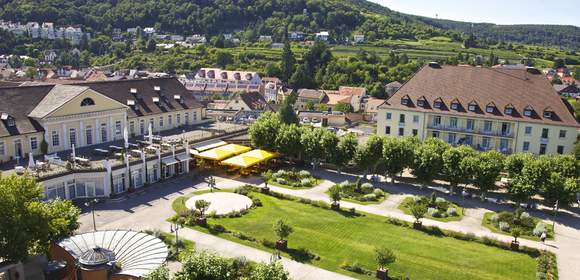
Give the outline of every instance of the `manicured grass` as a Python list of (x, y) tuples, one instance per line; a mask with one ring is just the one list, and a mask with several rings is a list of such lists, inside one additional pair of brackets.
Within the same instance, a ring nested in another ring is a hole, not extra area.
[[(495, 233), (510, 235), (510, 232), (506, 232), (501, 230), (494, 225), (491, 221), (491, 217), (496, 213), (492, 212), (489, 212), (484, 214), (484, 216), (482, 220), (482, 225), (490, 230)], [(549, 240), (553, 240), (554, 238), (553, 225), (549, 223), (546, 223), (547, 235), (547, 239)], [(537, 236), (522, 234), (519, 238), (527, 239), (529, 240), (540, 241), (540, 238)], [(537, 222), (536, 223), (540, 221), (540, 219), (536, 218), (533, 219)]]
[[(464, 215), (464, 209), (458, 205), (450, 201), (449, 200), (450, 206), (456, 208), (458, 216), (438, 217), (433, 217), (427, 214), (426, 214), (424, 218), (426, 219), (430, 219), (439, 221), (444, 222), (454, 221), (458, 221), (462, 219)], [(409, 206), (414, 203), (414, 198), (412, 197), (407, 197), (399, 204), (397, 208), (401, 210), (406, 214), (408, 215), (412, 215), (411, 211)]]
[(312, 187), (302, 187), (304, 186), (298, 187), (294, 187), (289, 185), (281, 184), (275, 181), (275, 179), (272, 179), (268, 181), (268, 185), (270, 185), (284, 188), (289, 189), (299, 190), (300, 189), (310, 189), (317, 186), (323, 182), (323, 180), (318, 178), (316, 178), (312, 177), (316, 180)]
[[(210, 225), (221, 224), (229, 231), (242, 233), (259, 241), (265, 239), (272, 241), (277, 239), (272, 229), (274, 222), (281, 218), (293, 227), (294, 232), (289, 238), (289, 249), (305, 248), (321, 258), (303, 261), (317, 266), (361, 279), (375, 279), (371, 276), (358, 274), (341, 269), (341, 264), (358, 262), (367, 270), (374, 271), (376, 267), (374, 250), (375, 246), (385, 246), (394, 250), (397, 256), (396, 262), (389, 266), (391, 275), (407, 277), (414, 279), (530, 279), (535, 277), (536, 262), (531, 256), (473, 242), (459, 240), (448, 237), (438, 237), (408, 228), (387, 223), (385, 217), (368, 214), (358, 216), (316, 207), (290, 200), (285, 200), (258, 193), (251, 193), (262, 201), (263, 206), (252, 209), (249, 213), (239, 218), (208, 219)], [(273, 251), (258, 242), (247, 241), (234, 237), (232, 233), (220, 233), (220, 237), (267, 251)], [(195, 227), (196, 230), (208, 232), (207, 228)]]

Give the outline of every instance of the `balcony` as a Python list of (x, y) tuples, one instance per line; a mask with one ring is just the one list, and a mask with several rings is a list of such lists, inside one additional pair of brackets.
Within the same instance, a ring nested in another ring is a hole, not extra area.
[(488, 136), (492, 136), (508, 138), (513, 138), (514, 136), (512, 132), (498, 131), (481, 129), (477, 130), (471, 128), (461, 127), (455, 127), (446, 125), (430, 123), (427, 126), (428, 129), (434, 129), (444, 131), (458, 132), (463, 133), (476, 134)]

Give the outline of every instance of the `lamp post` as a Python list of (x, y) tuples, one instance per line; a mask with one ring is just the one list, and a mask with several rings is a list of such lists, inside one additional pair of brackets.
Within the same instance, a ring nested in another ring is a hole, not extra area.
[(99, 202), (98, 199), (95, 199), (88, 201), (83, 204), (87, 207), (92, 207), (91, 212), (92, 212), (93, 224), (94, 231), (97, 231), (96, 226), (95, 213), (95, 209), (94, 205)]
[(179, 244), (178, 233), (179, 229), (183, 227), (183, 225), (181, 225), (178, 223), (173, 223), (173, 221), (170, 225), (170, 232), (175, 233), (175, 237), (176, 255), (180, 254), (179, 253)]
[(209, 189), (210, 187), (210, 192), (213, 192), (213, 190), (215, 187), (216, 182), (215, 178), (211, 175), (207, 178), (207, 179), (206, 183), (207, 182)]

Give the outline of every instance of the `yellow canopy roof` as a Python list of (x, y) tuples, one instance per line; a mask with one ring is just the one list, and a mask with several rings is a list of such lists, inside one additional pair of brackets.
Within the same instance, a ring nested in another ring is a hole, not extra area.
[(227, 145), (216, 148), (200, 153), (196, 156), (201, 158), (219, 161), (230, 157), (239, 154), (249, 151), (251, 148), (246, 146), (235, 144), (227, 144)]
[(253, 150), (249, 152), (244, 153), (221, 162), (221, 164), (233, 166), (237, 167), (246, 168), (272, 158), (276, 156), (276, 154), (267, 151), (256, 149), (258, 150)]

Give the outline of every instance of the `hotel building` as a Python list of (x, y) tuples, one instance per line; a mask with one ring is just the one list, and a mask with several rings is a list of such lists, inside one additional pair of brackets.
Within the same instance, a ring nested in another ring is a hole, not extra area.
[(524, 152), (539, 154), (559, 154), (572, 153), (578, 134), (579, 125), (569, 104), (562, 100), (542, 73), (535, 68), (509, 67), (488, 68), (465, 66), (442, 66), (436, 63), (431, 63), (422, 68), (391, 97), (380, 106), (377, 118), (377, 134), (389, 136), (407, 136), (414, 135), (423, 140), (429, 137), (440, 138), (453, 145), (466, 144), (480, 150), (496, 150), (506, 154)]

